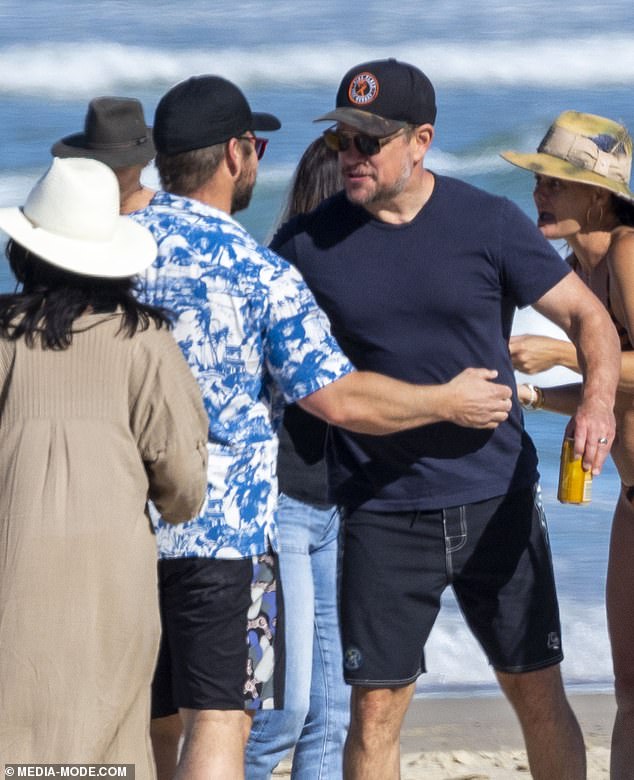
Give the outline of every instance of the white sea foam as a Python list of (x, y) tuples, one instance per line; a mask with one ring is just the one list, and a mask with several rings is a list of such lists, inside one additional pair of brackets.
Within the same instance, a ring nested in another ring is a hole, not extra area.
[(43, 171), (31, 171), (18, 174), (11, 174), (0, 176), (0, 207), (14, 206), (23, 203), (30, 190)]
[(630, 36), (590, 35), (585, 37), (518, 41), (514, 40), (439, 41), (417, 40), (397, 44), (361, 45), (345, 41), (328, 43), (326, 58), (323, 44), (283, 43), (250, 46), (247, 58), (244, 47), (174, 48), (154, 48), (99, 41), (89, 41), (18, 44), (0, 48), (0, 93), (42, 95), (61, 98), (99, 94), (118, 90), (163, 87), (195, 73), (217, 72), (248, 88), (285, 86), (332, 87), (351, 63), (384, 56), (397, 56), (421, 66), (438, 86), (485, 87), (520, 85), (544, 88), (622, 86), (634, 84), (634, 47)]
[[(443, 600), (443, 608), (426, 645), (426, 664), (429, 672), (420, 678), (417, 688), (420, 693), (427, 691), (446, 693), (453, 690), (496, 687), (494, 674), (482, 650), (470, 632), (456, 606), (453, 594), (447, 592)], [(565, 681), (572, 685), (590, 684), (600, 687), (608, 687), (612, 679), (612, 672), (604, 606), (600, 603), (586, 604), (560, 595), (560, 606), (564, 652), (562, 671)]]

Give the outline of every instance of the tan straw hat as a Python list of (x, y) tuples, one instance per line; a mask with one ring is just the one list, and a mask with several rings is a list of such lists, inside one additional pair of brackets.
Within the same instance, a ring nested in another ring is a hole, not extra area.
[(625, 200), (634, 204), (634, 193), (629, 188), (632, 160), (632, 139), (624, 126), (612, 120), (596, 115), (565, 110), (553, 123), (538, 147), (537, 153), (522, 153), (507, 151), (500, 154), (504, 159), (516, 166), (550, 177), (580, 182), (606, 189)]
[(58, 267), (81, 275), (117, 278), (135, 275), (149, 266), (156, 257), (157, 247), (151, 232), (128, 217), (119, 215), (119, 186), (115, 175), (109, 167), (97, 160), (82, 158), (54, 158), (50, 167), (34, 186), (23, 207), (0, 208), (0, 229), (32, 253)]

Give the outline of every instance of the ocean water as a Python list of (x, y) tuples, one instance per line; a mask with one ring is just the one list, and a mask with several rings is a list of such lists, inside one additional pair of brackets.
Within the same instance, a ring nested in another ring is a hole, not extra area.
[[(305, 146), (324, 127), (311, 121), (332, 107), (339, 80), (348, 67), (367, 59), (392, 56), (417, 64), (430, 76), (437, 90), (438, 114), (435, 142), (425, 164), (434, 171), (462, 178), (489, 191), (509, 196), (532, 216), (531, 177), (498, 157), (502, 149), (533, 150), (553, 118), (563, 110), (572, 109), (607, 115), (634, 129), (634, 7), (631, 0), (607, 1), (600, 6), (588, 0), (490, 0), (486, 4), (460, 0), (431, 3), (402, 0), (396, 8), (377, 0), (322, 1), (313, 5), (286, 0), (215, 2), (188, 0), (178, 3), (155, 0), (92, 2), (73, 0), (0, 0), (0, 206), (19, 205), (50, 162), (49, 147), (58, 138), (81, 129), (88, 99), (98, 95), (136, 96), (143, 102), (149, 123), (160, 96), (174, 83), (193, 74), (216, 73), (232, 79), (245, 91), (254, 109), (273, 112), (282, 119), (283, 129), (271, 135), (251, 207), (238, 218), (263, 242), (270, 236), (283, 202), (292, 170)], [(572, 508), (558, 504), (555, 495), (560, 444), (566, 419), (547, 413), (527, 413), (526, 422), (540, 453), (543, 489), (561, 603), (565, 659), (563, 669), (569, 687), (610, 689), (611, 673), (603, 597), (611, 512), (620, 486), (612, 463), (594, 483), (592, 505)], [(420, 690), (439, 693), (492, 691), (493, 677), (449, 594), (427, 648), (428, 673)], [(553, 332), (551, 327), (530, 310), (518, 313), (515, 331)], [(0, 264), (0, 291), (14, 286), (5, 262)], [(542, 382), (569, 381), (570, 373), (549, 372)], [(158, 181), (151, 165), (143, 176), (150, 185)]]

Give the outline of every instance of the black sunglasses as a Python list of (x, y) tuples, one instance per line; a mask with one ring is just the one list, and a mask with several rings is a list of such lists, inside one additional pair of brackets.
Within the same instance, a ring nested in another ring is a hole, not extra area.
[(238, 139), (243, 140), (247, 140), (253, 143), (254, 149), (258, 160), (261, 160), (263, 156), (268, 143), (268, 139), (263, 138), (253, 135), (249, 136), (247, 135), (237, 136)]
[(333, 128), (328, 128), (323, 134), (324, 141), (327, 147), (333, 151), (340, 152), (346, 152), (353, 143), (358, 152), (365, 156), (372, 156), (378, 154), (383, 146), (399, 135), (404, 130), (400, 130), (387, 136), (379, 138), (360, 133), (352, 135), (343, 133)]

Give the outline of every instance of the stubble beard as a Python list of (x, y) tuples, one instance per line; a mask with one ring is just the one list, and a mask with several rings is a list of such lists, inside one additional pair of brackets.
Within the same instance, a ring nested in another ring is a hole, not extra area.
[(255, 175), (251, 178), (249, 170), (243, 169), (235, 183), (231, 201), (231, 215), (247, 208), (250, 204), (256, 181)]
[(375, 186), (374, 191), (355, 191), (349, 192), (346, 187), (346, 194), (349, 201), (355, 205), (366, 206), (376, 206), (389, 202), (402, 193), (408, 183), (413, 171), (413, 167), (410, 162), (404, 159), (400, 175), (397, 180), (390, 186)]

